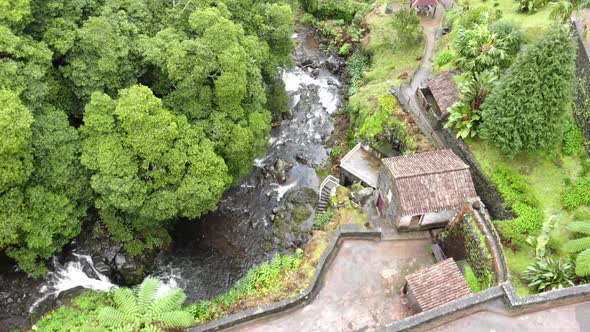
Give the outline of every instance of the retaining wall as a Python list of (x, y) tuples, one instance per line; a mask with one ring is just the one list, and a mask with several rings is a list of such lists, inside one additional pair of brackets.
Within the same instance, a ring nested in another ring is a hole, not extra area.
[(259, 307), (224, 317), (218, 320), (191, 328), (189, 331), (193, 332), (208, 331), (216, 331), (228, 328), (245, 322), (250, 321), (288, 310), (300, 305), (304, 305), (313, 299), (320, 287), (321, 281), (338, 250), (343, 239), (381, 239), (381, 230), (369, 230), (361, 229), (359, 225), (353, 224), (346, 224), (340, 226), (339, 230), (332, 238), (319, 261), (312, 279), (309, 285), (301, 294), (283, 301)]
[[(538, 310), (548, 307), (590, 300), (590, 284), (577, 286), (523, 297), (517, 295), (511, 283), (507, 281), (488, 289), (462, 298), (392, 323), (379, 329), (385, 331), (426, 330), (433, 327), (485, 309), (489, 305), (503, 305), (508, 311), (522, 312)], [(191, 328), (190, 332), (205, 331), (216, 331), (226, 329), (250, 321), (260, 319), (304, 305), (313, 299), (321, 287), (321, 281), (344, 239), (370, 239), (381, 240), (381, 230), (363, 230), (357, 225), (343, 225), (332, 238), (319, 262), (312, 280), (304, 292), (290, 299), (234, 314), (209, 323)]]
[[(583, 42), (584, 28), (580, 22), (574, 21), (572, 30), (576, 32), (577, 49), (576, 64), (576, 93), (574, 103), (574, 117), (578, 126), (581, 128), (587, 141), (590, 142), (590, 68), (589, 49)], [(587, 146), (587, 151), (590, 156), (590, 145)]]
[(470, 170), (474, 184), (476, 190), (481, 199), (486, 206), (494, 220), (506, 220), (515, 218), (512, 211), (504, 207), (504, 200), (496, 187), (485, 173), (465, 143), (461, 140), (456, 138), (452, 130), (443, 128), (436, 131), (444, 142), (445, 146), (450, 149), (466, 163), (470, 166)]

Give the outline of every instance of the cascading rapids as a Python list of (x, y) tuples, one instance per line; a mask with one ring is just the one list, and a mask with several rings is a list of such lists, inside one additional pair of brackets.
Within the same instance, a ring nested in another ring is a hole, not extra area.
[(39, 296), (28, 310), (31, 314), (37, 309), (42, 302), (50, 298), (55, 298), (63, 292), (77, 287), (81, 287), (97, 291), (107, 291), (117, 286), (111, 282), (109, 278), (97, 271), (90, 256), (81, 254), (73, 253), (74, 260), (68, 262), (64, 265), (59, 264), (54, 258), (55, 271), (48, 272), (46, 277), (46, 281), (43, 286), (39, 289)]

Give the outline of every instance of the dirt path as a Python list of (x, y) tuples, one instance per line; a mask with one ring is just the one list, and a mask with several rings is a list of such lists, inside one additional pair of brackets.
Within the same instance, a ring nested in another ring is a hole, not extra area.
[[(411, 240), (385, 241), (380, 242), (364, 240), (347, 240), (343, 242), (336, 257), (330, 266), (318, 295), (307, 305), (256, 321), (239, 325), (227, 331), (286, 331), (355, 331), (360, 329), (380, 327), (405, 317), (405, 313), (397, 289), (402, 288), (403, 276), (433, 263), (429, 239)], [(394, 292), (383, 284), (381, 275), (383, 271), (393, 272), (395, 281)]]

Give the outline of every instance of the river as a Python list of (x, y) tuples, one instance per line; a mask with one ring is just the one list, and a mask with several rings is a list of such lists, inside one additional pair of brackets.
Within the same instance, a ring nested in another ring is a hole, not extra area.
[[(253, 170), (240, 185), (226, 191), (218, 205), (218, 209), (197, 220), (179, 220), (172, 231), (173, 247), (159, 254), (152, 276), (161, 279), (166, 285), (182, 287), (191, 301), (209, 298), (226, 291), (253, 266), (270, 258), (278, 252), (291, 251), (307, 242), (311, 232), (319, 182), (315, 168), (325, 165), (329, 157), (327, 145), (334, 127), (334, 113), (339, 109), (345, 89), (335, 73), (342, 69), (342, 62), (322, 51), (311, 30), (299, 25), (293, 36), (296, 46), (293, 55), (295, 66), (283, 73), (283, 80), (290, 99), (290, 109), (272, 130), (267, 153), (255, 160)], [(10, 282), (10, 288), (0, 286), (0, 314), (0, 331), (5, 324), (23, 325), (24, 307), (29, 311), (43, 311), (55, 305), (57, 296), (65, 291), (82, 288), (104, 290), (115, 285), (95, 268), (90, 257), (76, 252), (84, 252), (82, 247), (67, 255), (64, 264), (57, 264), (41, 283), (0, 273), (0, 281)], [(309, 210), (310, 217), (303, 220), (293, 220), (292, 212), (295, 206), (302, 206)], [(19, 290), (21, 284), (29, 288)], [(14, 305), (18, 298), (20, 306)]]

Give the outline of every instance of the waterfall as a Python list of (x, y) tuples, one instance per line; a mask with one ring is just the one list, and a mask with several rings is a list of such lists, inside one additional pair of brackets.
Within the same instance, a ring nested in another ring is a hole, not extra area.
[(111, 282), (109, 278), (97, 271), (90, 256), (76, 253), (73, 253), (73, 260), (69, 261), (63, 266), (54, 258), (55, 271), (49, 272), (46, 277), (46, 281), (38, 291), (38, 297), (29, 309), (29, 313), (33, 313), (41, 303), (50, 298), (55, 299), (63, 292), (77, 287), (81, 287), (97, 291), (107, 291), (117, 286)]

